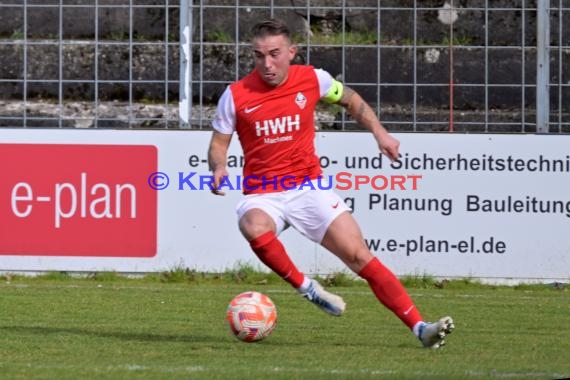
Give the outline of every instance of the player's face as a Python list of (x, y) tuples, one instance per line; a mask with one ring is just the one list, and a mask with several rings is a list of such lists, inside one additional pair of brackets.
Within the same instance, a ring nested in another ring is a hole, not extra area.
[(255, 66), (264, 81), (271, 86), (279, 86), (287, 79), (290, 63), (296, 55), (296, 47), (284, 36), (279, 35), (275, 36), (268, 36), (261, 38), (253, 38), (253, 47)]

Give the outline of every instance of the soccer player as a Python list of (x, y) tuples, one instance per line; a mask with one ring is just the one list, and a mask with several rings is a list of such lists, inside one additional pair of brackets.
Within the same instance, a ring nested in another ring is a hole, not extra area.
[[(296, 47), (291, 40), (290, 32), (286, 24), (274, 18), (257, 24), (252, 29), (252, 44), (255, 66), (251, 73), (226, 88), (218, 103), (208, 154), (209, 165), (214, 177), (214, 194), (224, 195), (219, 186), (227, 176), (227, 152), (233, 133), (237, 132), (244, 154), (244, 196), (237, 206), (239, 229), (259, 259), (292, 286), (307, 299), (329, 314), (339, 316), (345, 311), (345, 303), (341, 297), (327, 291), (316, 281), (301, 273), (292, 261), (277, 236), (290, 225), (308, 238), (320, 244), (338, 257), (354, 272), (367, 281), (372, 291), (380, 302), (397, 316), (419, 339), (424, 347), (437, 348), (444, 344), (444, 337), (454, 329), (454, 323), (450, 317), (445, 317), (434, 323), (424, 322), (423, 318), (397, 277), (374, 256), (366, 246), (360, 228), (342, 199), (331, 189), (326, 190), (316, 182), (323, 175), (314, 146), (315, 130), (313, 118), (316, 105), (320, 99), (343, 106), (354, 119), (372, 133), (382, 153), (392, 160), (399, 158), (399, 142), (386, 131), (371, 108), (358, 93), (336, 80), (326, 71), (309, 66), (290, 64), (296, 54)], [(294, 186), (314, 181), (314, 190), (309, 186)]]

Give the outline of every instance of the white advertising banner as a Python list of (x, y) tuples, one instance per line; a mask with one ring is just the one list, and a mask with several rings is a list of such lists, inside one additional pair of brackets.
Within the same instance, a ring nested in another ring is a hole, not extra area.
[[(206, 161), (210, 132), (198, 131), (40, 130), (4, 129), (0, 131), (0, 155), (5, 169), (0, 184), (0, 271), (80, 271), (155, 272), (181, 267), (214, 272), (233, 268), (241, 263), (260, 264), (238, 231), (235, 206), (241, 197), (241, 172), (243, 161), (237, 137), (232, 143), (229, 155), (230, 177), (225, 185), (226, 197), (212, 196), (207, 185), (211, 180)], [(380, 154), (370, 134), (362, 132), (322, 132), (317, 135), (316, 144), (328, 183), (341, 195), (352, 209), (370, 249), (398, 275), (423, 275), (523, 281), (562, 281), (570, 279), (570, 135), (550, 135), (394, 134), (401, 142), (401, 159), (393, 163)], [(347, 270), (338, 259), (290, 228), (280, 235), (291, 256), (304, 272), (323, 274)]]

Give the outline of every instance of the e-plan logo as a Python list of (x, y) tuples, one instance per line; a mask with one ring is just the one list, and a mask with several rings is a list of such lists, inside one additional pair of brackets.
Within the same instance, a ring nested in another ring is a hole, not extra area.
[(157, 251), (157, 192), (149, 189), (146, 179), (148, 172), (157, 169), (157, 147), (149, 145), (97, 145), (75, 144), (0, 144), (0, 160), (5, 163), (0, 189), (0, 255), (123, 257), (154, 257)]

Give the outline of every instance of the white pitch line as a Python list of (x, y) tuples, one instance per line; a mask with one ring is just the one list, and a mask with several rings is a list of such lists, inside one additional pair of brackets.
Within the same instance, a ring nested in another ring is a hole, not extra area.
[[(17, 364), (13, 363), (0, 362), (0, 367), (23, 367), (32, 369), (51, 370), (49, 369), (67, 370), (86, 369), (96, 372), (105, 373), (124, 370), (136, 372), (145, 372), (150, 371), (168, 373), (202, 373), (206, 374), (213, 373), (222, 374), (226, 372), (231, 375), (230, 369), (224, 371), (217, 367), (197, 366), (171, 366), (131, 364), (100, 366), (96, 366), (53, 364), (21, 363)], [(289, 367), (269, 367), (260, 369), (263, 373), (300, 374), (316, 374), (349, 376), (354, 375), (384, 376), (389, 375), (406, 375), (401, 371), (386, 369), (363, 368), (355, 370), (351, 370), (334, 368), (297, 368)], [(467, 378), (550, 378), (562, 379), (567, 378), (570, 374), (565, 374), (541, 372), (504, 372), (495, 370), (487, 371), (473, 371), (469, 370), (464, 373)], [(419, 378), (440, 378), (443, 374), (433, 373), (428, 373), (416, 371), (413, 375)]]
[[(11, 287), (20, 288), (31, 288), (36, 287), (44, 289), (91, 289), (96, 288), (101, 289), (124, 290), (149, 290), (156, 291), (158, 287), (144, 286), (128, 286), (123, 285), (117, 286), (111, 282), (103, 283), (83, 284), (79, 285), (75, 284), (23, 284), (6, 282), (0, 284), (0, 288), (4, 287), (7, 288)], [(495, 300), (500, 299), (512, 299), (531, 300), (536, 298), (535, 296), (523, 295), (503, 295), (495, 292), (492, 294), (473, 294), (467, 293), (445, 294), (432, 294), (417, 293), (412, 290), (408, 293), (413, 297), (421, 297), (440, 298), (444, 299), (451, 298), (470, 298), (491, 299)], [(173, 291), (192, 292), (203, 292), (201, 293), (211, 292), (212, 288), (200, 288), (200, 286), (187, 287), (164, 284), (165, 286), (163, 289), (167, 292)], [(346, 295), (367, 296), (373, 293), (367, 289), (361, 290), (341, 290), (337, 294)], [(264, 288), (262, 292), (278, 294), (294, 294), (294, 290)], [(524, 290), (524, 293), (538, 296), (542, 293)], [(254, 288), (259, 289), (265, 286), (252, 284), (249, 288)]]

